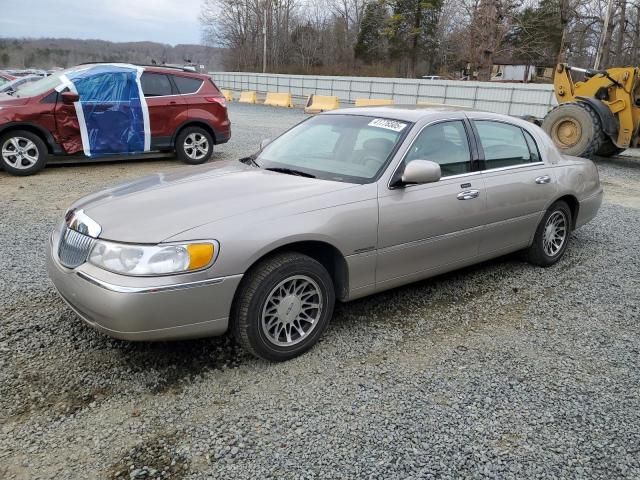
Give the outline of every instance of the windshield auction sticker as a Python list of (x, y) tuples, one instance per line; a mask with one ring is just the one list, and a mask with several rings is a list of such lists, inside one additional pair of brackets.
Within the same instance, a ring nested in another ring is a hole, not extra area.
[(375, 119), (369, 122), (368, 126), (371, 126), (391, 130), (396, 132), (400, 132), (408, 125), (398, 121), (386, 119)]

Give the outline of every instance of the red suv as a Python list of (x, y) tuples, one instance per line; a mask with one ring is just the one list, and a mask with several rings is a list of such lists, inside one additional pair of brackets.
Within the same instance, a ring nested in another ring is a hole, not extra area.
[(10, 95), (0, 95), (0, 166), (13, 175), (27, 175), (35, 173), (44, 167), (50, 157), (73, 155), (77, 158), (102, 158), (117, 159), (163, 152), (175, 152), (178, 158), (189, 164), (199, 164), (208, 161), (212, 154), (214, 145), (227, 142), (231, 135), (225, 99), (209, 76), (177, 68), (120, 64), (87, 64), (68, 69), (27, 85)]

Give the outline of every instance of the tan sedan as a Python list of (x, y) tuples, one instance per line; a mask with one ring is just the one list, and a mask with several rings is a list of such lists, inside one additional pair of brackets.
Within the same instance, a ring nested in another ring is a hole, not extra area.
[(372, 107), (337, 110), (312, 117), (268, 143), (253, 157), (189, 168), (172, 174), (158, 174), (94, 194), (75, 202), (51, 237), (48, 256), (48, 273), (61, 295), (86, 323), (112, 336), (130, 340), (159, 340), (218, 335), (230, 330), (247, 350), (269, 360), (286, 360), (304, 352), (317, 342), (331, 319), (335, 301), (348, 301), (522, 249), (536, 265), (549, 266), (558, 261), (566, 250), (571, 232), (595, 217), (603, 197), (596, 166), (589, 160), (563, 156), (537, 126), (508, 116), (452, 108)]

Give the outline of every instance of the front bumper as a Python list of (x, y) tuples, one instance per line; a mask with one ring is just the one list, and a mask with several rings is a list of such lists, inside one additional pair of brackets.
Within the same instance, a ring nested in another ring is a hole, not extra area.
[[(116, 338), (138, 341), (173, 340), (220, 335), (226, 332), (233, 297), (243, 275), (216, 278), (188, 279), (174, 277), (132, 278), (103, 272), (87, 263), (75, 269), (68, 269), (61, 265), (57, 257), (57, 239), (54, 234), (47, 251), (47, 268), (49, 276), (60, 295), (79, 316), (92, 327)], [(122, 281), (116, 282), (118, 276)]]

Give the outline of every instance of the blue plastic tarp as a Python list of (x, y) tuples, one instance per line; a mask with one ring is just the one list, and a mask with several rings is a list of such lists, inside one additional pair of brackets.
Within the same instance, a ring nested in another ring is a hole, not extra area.
[(67, 73), (61, 86), (77, 93), (81, 98), (75, 105), (85, 155), (92, 157), (106, 156), (112, 154), (131, 154), (142, 153), (150, 150), (150, 136), (148, 108), (142, 92), (140, 79), (143, 69), (132, 65), (120, 64), (100, 64), (76, 69)]

